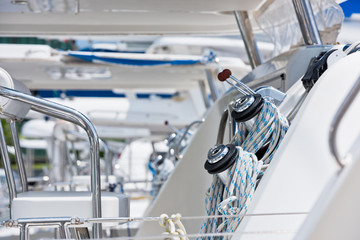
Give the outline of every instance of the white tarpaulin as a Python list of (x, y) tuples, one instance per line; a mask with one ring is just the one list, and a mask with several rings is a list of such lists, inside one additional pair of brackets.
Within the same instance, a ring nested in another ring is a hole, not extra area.
[[(254, 16), (255, 20), (259, 26), (268, 36), (275, 45), (274, 55), (277, 55), (288, 50), (293, 46), (304, 44), (298, 21), (293, 5), (292, 0), (273, 0), (267, 2), (258, 10), (254, 12)], [(344, 18), (344, 15), (340, 6), (333, 0), (310, 0), (313, 11), (320, 34), (323, 44), (333, 44), (335, 43)]]

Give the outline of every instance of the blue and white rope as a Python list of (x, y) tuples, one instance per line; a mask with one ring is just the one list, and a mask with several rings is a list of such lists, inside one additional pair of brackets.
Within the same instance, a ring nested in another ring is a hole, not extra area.
[[(232, 141), (237, 147), (239, 156), (234, 165), (230, 168), (229, 175), (229, 180), (225, 185), (215, 174), (205, 200), (206, 206), (206, 212), (208, 216), (214, 216), (223, 215), (223, 218), (219, 218), (207, 219), (203, 224), (200, 231), (202, 233), (233, 233), (241, 222), (242, 217), (229, 217), (236, 215), (245, 215), (252, 200), (259, 174), (263, 172), (262, 168), (264, 164), (269, 164), (273, 157), (289, 126), (287, 119), (281, 114), (276, 106), (265, 99), (264, 105), (260, 113), (255, 117), (255, 121), (251, 129), (247, 130), (244, 123), (238, 123), (237, 130)], [(268, 144), (265, 154), (258, 160), (255, 153), (264, 146)]]

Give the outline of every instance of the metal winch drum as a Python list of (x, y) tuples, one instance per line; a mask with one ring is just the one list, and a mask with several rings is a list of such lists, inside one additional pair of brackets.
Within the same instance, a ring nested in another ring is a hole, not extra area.
[(225, 145), (221, 144), (217, 145), (209, 150), (207, 159), (204, 165), (205, 169), (211, 174), (217, 174), (217, 175), (221, 180), (225, 185), (228, 179), (228, 169), (232, 167), (238, 157), (238, 151), (235, 146), (234, 144), (229, 144)]

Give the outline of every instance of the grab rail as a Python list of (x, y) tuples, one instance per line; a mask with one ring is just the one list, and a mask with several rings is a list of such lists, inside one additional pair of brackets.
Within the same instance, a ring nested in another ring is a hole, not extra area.
[[(101, 139), (99, 137), (99, 145), (101, 151), (101, 148), (104, 152), (104, 157), (106, 165), (105, 168), (105, 179), (107, 183), (109, 180), (109, 175), (113, 174), (112, 173), (112, 161), (110, 153), (110, 150), (106, 143)], [(67, 135), (68, 134), (72, 135), (81, 140), (86, 140), (86, 135), (79, 132), (74, 131), (65, 129), (64, 131)]]
[(23, 160), (17, 131), (16, 127), (16, 123), (15, 120), (11, 119), (9, 122), (12, 139), (12, 140), (14, 144), (15, 154), (15, 158), (17, 162), (19, 173), (21, 183), (22, 187), (22, 191), (24, 192), (28, 191), (28, 189), (27, 178)]
[(181, 156), (180, 155), (180, 147), (182, 142), (185, 138), (191, 127), (196, 124), (200, 124), (204, 122), (206, 120), (202, 119), (200, 120), (196, 120), (189, 124), (186, 128), (181, 138), (175, 148), (175, 155), (176, 159), (179, 159), (183, 157)]
[(359, 77), (354, 85), (340, 106), (336, 113), (334, 118), (331, 123), (329, 133), (329, 141), (330, 151), (333, 157), (342, 170), (344, 168), (345, 164), (341, 159), (340, 155), (337, 148), (337, 143), (336, 139), (339, 125), (350, 106), (351, 105), (358, 94), (360, 90), (360, 77)]
[(298, 20), (300, 28), (305, 44), (307, 45), (322, 44), (322, 42), (316, 22), (311, 5), (310, 1), (308, 0), (292, 0), (293, 4)]
[[(85, 130), (89, 138), (90, 143), (91, 175), (91, 183), (92, 207), (92, 213), (93, 217), (100, 218), (101, 216), (101, 199), (100, 176), (99, 144), (99, 139), (94, 127), (87, 117), (75, 109), (42, 99), (34, 97), (33, 96), (4, 87), (0, 86), (0, 96), (1, 96), (25, 103), (30, 104), (32, 110), (48, 115), (71, 122), (80, 126)], [(93, 229), (93, 238), (101, 238), (102, 229), (101, 224), (94, 224)]]

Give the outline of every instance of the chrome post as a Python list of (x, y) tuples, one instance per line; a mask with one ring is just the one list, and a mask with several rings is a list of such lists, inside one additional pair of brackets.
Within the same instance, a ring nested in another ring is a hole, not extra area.
[(261, 58), (258, 50), (256, 44), (252, 28), (249, 17), (247, 11), (234, 11), (234, 16), (235, 16), (238, 27), (241, 33), (242, 38), (244, 42), (245, 47), (249, 60), (249, 62), (253, 70), (256, 66), (257, 66), (261, 64)]
[[(106, 176), (106, 180), (108, 183), (108, 178), (112, 173), (112, 161), (110, 152), (109, 148), (105, 142), (101, 139), (99, 137), (99, 143), (100, 149), (104, 150), (104, 157), (106, 164), (105, 172)], [(69, 130), (64, 130), (66, 134), (70, 134), (77, 137), (79, 139), (86, 140), (86, 135), (83, 134), (75, 131)]]
[(223, 144), (224, 139), (225, 131), (226, 126), (229, 113), (229, 110), (226, 108), (221, 117), (219, 126), (217, 138), (216, 145)]
[(207, 80), (208, 85), (210, 89), (211, 95), (213, 102), (214, 102), (219, 98), (220, 94), (216, 85), (215, 84), (212, 73), (210, 70), (211, 69), (205, 69), (205, 72)]
[(28, 191), (28, 186), (26, 173), (20, 145), (17, 131), (16, 126), (16, 122), (14, 119), (10, 119), (9, 122), (13, 144), (14, 144), (15, 154), (16, 161), (18, 166), (20, 179), (22, 187), (22, 191), (24, 192)]
[(106, 182), (109, 182), (109, 175), (111, 175), (112, 167), (112, 160), (109, 148), (106, 144), (102, 139), (99, 139), (100, 145), (100, 146), (104, 151), (104, 157), (106, 165), (105, 168), (105, 174)]
[[(69, 146), (70, 144), (70, 148), (66, 143), (64, 144), (66, 155), (67, 164), (71, 165), (70, 166), (70, 169), (69, 169), (71, 177), (75, 175), (78, 171), (78, 167), (76, 163), (76, 156), (72, 156), (75, 155), (77, 154), (75, 154), (71, 155), (71, 151), (72, 149), (74, 154), (76, 152), (75, 148), (74, 143), (73, 141), (70, 141)], [(55, 144), (55, 140), (53, 139), (52, 143), (53, 145)], [(74, 166), (76, 170), (75, 172), (74, 170)], [(71, 185), (70, 186), (71, 188)]]
[(175, 152), (174, 156), (175, 154), (176, 159), (180, 159), (182, 157), (179, 154), (181, 143), (184, 140), (186, 135), (189, 131), (192, 126), (196, 124), (200, 124), (204, 122), (204, 119), (202, 119), (200, 120), (194, 121), (187, 126), (181, 138), (175, 148)]
[(77, 220), (76, 218), (66, 217), (41, 217), (37, 218), (21, 218), (16, 221), (16, 227), (17, 225), (20, 229), (20, 240), (26, 240), (30, 239), (29, 236), (29, 228), (32, 227), (57, 227), (59, 231), (59, 235), (61, 239), (69, 239), (70, 235), (67, 228), (67, 225), (72, 224), (77, 224)]
[(59, 225), (59, 235), (61, 239), (67, 239), (67, 235), (65, 229), (65, 222), (60, 222)]
[(128, 169), (129, 173), (128, 177), (129, 181), (131, 181), (132, 169), (132, 150), (131, 145), (132, 139), (130, 138), (126, 140), (127, 143), (129, 147), (129, 151), (128, 156), (129, 154), (128, 161)]
[(345, 114), (355, 99), (358, 94), (360, 90), (360, 77), (359, 77), (356, 82), (347, 95), (337, 111), (334, 118), (331, 123), (329, 133), (329, 141), (330, 151), (333, 157), (341, 169), (341, 170), (344, 168), (345, 164), (342, 160), (337, 148), (337, 134), (339, 125)]
[(202, 98), (203, 98), (204, 106), (205, 104), (206, 109), (210, 108), (210, 103), (207, 96), (205, 82), (204, 84), (204, 80), (199, 80), (198, 82)]
[(309, 0), (292, 0), (294, 7), (298, 20), (303, 37), (305, 44), (308, 45), (322, 44), (322, 42), (318, 29), (311, 5)]
[[(95, 129), (91, 122), (88, 119), (88, 118), (78, 111), (69, 107), (65, 106), (49, 101), (42, 99), (4, 87), (0, 87), (0, 95), (5, 97), (25, 103), (31, 104), (31, 109), (35, 110), (35, 111), (61, 119), (74, 123), (82, 127), (86, 132), (89, 138), (90, 144), (90, 148), (91, 156), (90, 154), (91, 164), (91, 184), (92, 202), (93, 204), (92, 209), (92, 213), (93, 217), (101, 217), (101, 199), (100, 176), (99, 146), (99, 139)], [(93, 229), (93, 238), (101, 238), (102, 233), (102, 229), (101, 224), (94, 224)], [(6, 149), (0, 149), (5, 151)], [(4, 151), (1, 152), (4, 154)]]
[(4, 169), (9, 190), (10, 202), (10, 207), (12, 202), (12, 200), (17, 196), (15, 182), (10, 160), (7, 149), (7, 145), (6, 145), (4, 133), (3, 128), (1, 122), (0, 123), (0, 145), (1, 157), (4, 165)]
[(64, 228), (66, 237), (66, 239), (71, 239), (72, 233), (72, 229), (69, 228), (69, 226), (71, 223), (72, 222), (64, 224)]
[(20, 240), (28, 240), (29, 238), (28, 231), (26, 225), (27, 224), (20, 224)]

